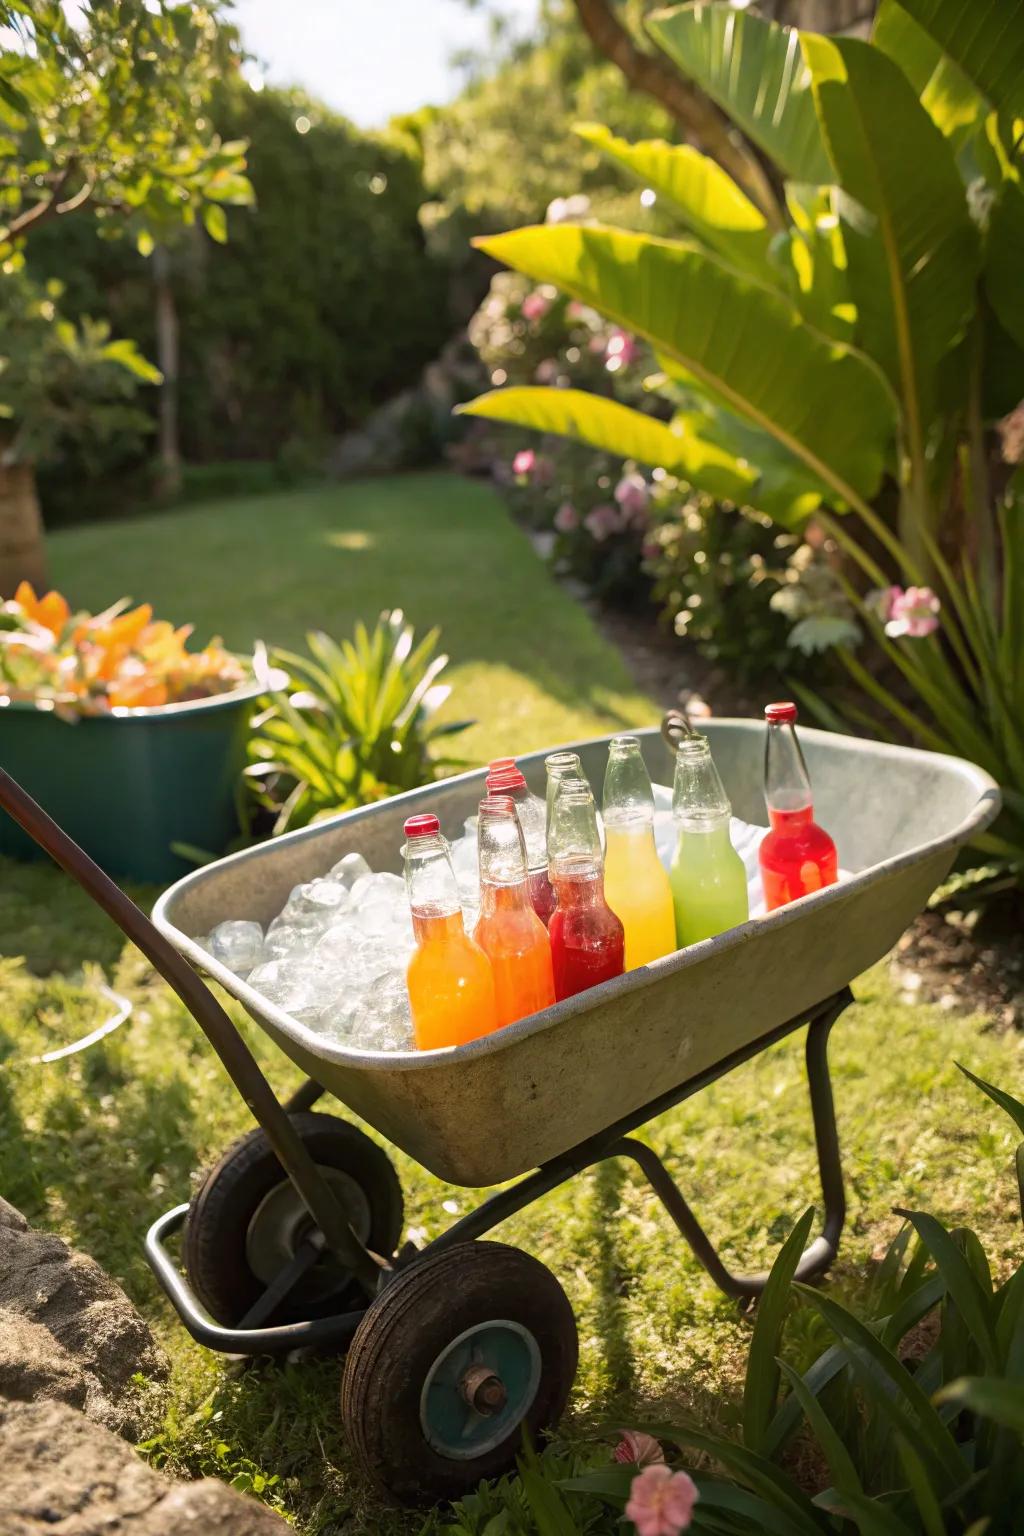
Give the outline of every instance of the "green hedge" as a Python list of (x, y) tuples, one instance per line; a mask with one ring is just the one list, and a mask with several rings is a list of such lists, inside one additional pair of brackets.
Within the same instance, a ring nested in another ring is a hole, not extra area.
[[(220, 247), (198, 229), (187, 231), (171, 255), (180, 333), (180, 437), (184, 459), (195, 462), (304, 456), (322, 440), (358, 422), (378, 403), (413, 380), (450, 332), (446, 268), (426, 252), (417, 212), (425, 198), (420, 165), (409, 142), (363, 133), (298, 92), (253, 91), (239, 84), (223, 90), (215, 107), (216, 126), (226, 139), (247, 138), (256, 208), (228, 210), (229, 243)], [(125, 240), (102, 240), (85, 220), (77, 227), (41, 232), (30, 253), (34, 271), (66, 283), (65, 307), (72, 313), (105, 314), (151, 358), (155, 356), (152, 268)], [(113, 442), (84, 469), (81, 444), (69, 443), (41, 475), (44, 506), (50, 523), (116, 512), (146, 496), (145, 470), (136, 450), (126, 457)], [(301, 134), (294, 124), (305, 116), (313, 126)], [(156, 396), (141, 396), (155, 414)]]

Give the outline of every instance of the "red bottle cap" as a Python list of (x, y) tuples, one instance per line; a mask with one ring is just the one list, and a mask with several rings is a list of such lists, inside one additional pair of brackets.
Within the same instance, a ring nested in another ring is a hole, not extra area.
[(423, 813), (412, 816), (404, 822), (404, 831), (407, 838), (435, 835), (439, 833), (440, 827), (439, 819), (435, 814)]
[(520, 771), (514, 766), (497, 772), (489, 772), (486, 779), (486, 787), (489, 794), (522, 788), (526, 788), (526, 780)]
[(770, 723), (796, 723), (798, 716), (798, 712), (796, 704), (792, 702), (776, 702), (766, 706), (764, 712), (766, 720)]
[(516, 767), (516, 759), (510, 756), (493, 759), (489, 764), (488, 767), (490, 773), (498, 773)]

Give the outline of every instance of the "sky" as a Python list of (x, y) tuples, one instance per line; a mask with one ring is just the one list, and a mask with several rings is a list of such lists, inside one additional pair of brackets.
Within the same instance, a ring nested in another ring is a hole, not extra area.
[[(230, 17), (239, 26), (245, 48), (257, 57), (267, 82), (277, 85), (299, 85), (363, 127), (380, 127), (394, 114), (450, 100), (460, 89), (460, 74), (449, 62), (454, 51), (481, 45), (487, 38), (487, 20), (482, 11), (473, 11), (461, 0), (235, 0)], [(527, 27), (537, 11), (537, 0), (501, 0), (501, 9)]]

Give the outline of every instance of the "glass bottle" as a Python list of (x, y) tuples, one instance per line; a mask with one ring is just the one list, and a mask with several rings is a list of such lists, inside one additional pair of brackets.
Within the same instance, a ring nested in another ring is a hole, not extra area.
[(478, 838), (481, 907), (473, 938), (490, 960), (494, 978), (498, 1027), (502, 1027), (551, 1005), (555, 1000), (550, 940), (546, 929), (533, 907), (530, 896), (524, 840), (511, 798), (494, 796), (482, 800), (479, 807)]
[(549, 926), (556, 996), (560, 1001), (624, 972), (624, 929), (604, 898), (603, 864), (593, 795), (585, 779), (563, 779), (558, 786), (550, 831), (551, 860), (549, 870), (557, 901)]
[(603, 792), (603, 816), (605, 832), (604, 892), (607, 903), (623, 923), (625, 934), (625, 969), (630, 970), (675, 950), (676, 940), (673, 898), (668, 876), (659, 859), (654, 840), (654, 794), (638, 738), (621, 735), (610, 742)]
[(405, 820), (405, 874), (416, 946), (406, 972), (416, 1045), (420, 1050), (459, 1045), (492, 1032), (497, 1026), (494, 979), (489, 959), (465, 932), (459, 894), (446, 840), (442, 837), (437, 816), (423, 813)]
[(707, 738), (699, 733), (681, 742), (677, 749), (673, 796), (673, 814), (680, 832), (670, 874), (678, 943), (681, 948), (718, 934), (748, 920), (749, 906), (746, 873), (742, 860), (733, 847), (730, 835), (731, 806), (711, 754)]
[(546, 783), (546, 828), (550, 828), (552, 813), (558, 784), (564, 778), (571, 777), (585, 779), (579, 754), (569, 751), (560, 751), (549, 754), (545, 759)]
[(814, 821), (811, 783), (795, 729), (798, 708), (791, 701), (766, 705), (767, 731), (763, 787), (771, 828), (760, 844), (759, 857), (766, 906), (769, 911), (838, 881), (838, 859), (834, 840)]
[(548, 876), (546, 838), (546, 807), (544, 801), (531, 792), (522, 773), (512, 762), (512, 766), (489, 771), (486, 781), (487, 794), (505, 796), (512, 799), (524, 839), (529, 877), (531, 900), (538, 915), (546, 927), (554, 906), (554, 894)]

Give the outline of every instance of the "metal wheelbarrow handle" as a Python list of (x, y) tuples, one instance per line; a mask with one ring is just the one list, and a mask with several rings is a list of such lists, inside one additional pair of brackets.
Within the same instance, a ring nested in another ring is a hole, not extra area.
[(369, 1296), (375, 1295), (384, 1265), (359, 1243), (288, 1115), (226, 1011), (199, 976), (143, 912), (99, 866), (6, 771), (0, 768), (0, 807), (69, 874), (149, 960), (199, 1024), (293, 1182), (331, 1250), (354, 1273)]

